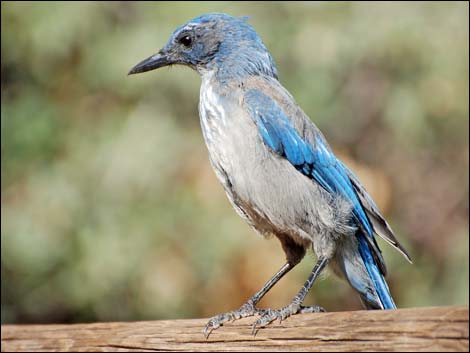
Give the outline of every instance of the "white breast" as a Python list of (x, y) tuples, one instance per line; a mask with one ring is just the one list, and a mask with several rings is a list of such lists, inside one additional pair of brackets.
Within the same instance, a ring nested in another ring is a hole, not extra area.
[(227, 115), (218, 95), (214, 91), (213, 87), (205, 79), (201, 87), (199, 109), (201, 126), (207, 146), (208, 145), (219, 142), (219, 141), (225, 134), (224, 130), (226, 129), (227, 121)]

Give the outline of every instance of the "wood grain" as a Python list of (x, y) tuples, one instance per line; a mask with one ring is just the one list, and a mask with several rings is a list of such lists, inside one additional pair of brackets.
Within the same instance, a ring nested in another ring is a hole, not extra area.
[(207, 341), (201, 331), (207, 319), (174, 320), (160, 321), (77, 324), (25, 325), (3, 325), (1, 331), (1, 351), (417, 351), (469, 351), (469, 307), (438, 307), (429, 308), (402, 309), (393, 311), (360, 311), (304, 314), (291, 317), (281, 323), (276, 322), (264, 329), (259, 330), (256, 336), (251, 336), (251, 324), (254, 318), (248, 318), (227, 324), (212, 333)]

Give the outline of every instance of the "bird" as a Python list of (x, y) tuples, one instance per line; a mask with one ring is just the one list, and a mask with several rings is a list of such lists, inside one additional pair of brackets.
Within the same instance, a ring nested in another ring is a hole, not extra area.
[[(325, 311), (320, 305), (304, 306), (304, 299), (319, 275), (327, 267), (350, 284), (366, 309), (397, 309), (385, 279), (387, 272), (384, 259), (374, 235), (382, 238), (397, 250), (411, 263), (411, 257), (397, 239), (378, 207), (354, 173), (336, 156), (319, 129), (300, 107), (279, 80), (276, 66), (270, 53), (246, 17), (236, 17), (221, 13), (208, 13), (195, 18), (177, 28), (161, 50), (134, 66), (128, 74), (141, 73), (167, 66), (178, 65), (188, 66), (198, 72), (201, 77), (199, 108), (200, 124), (212, 167), (235, 211), (258, 233), (265, 237), (274, 236), (279, 240), (286, 257), (286, 262), (263, 287), (238, 309), (212, 317), (203, 329), (206, 340), (212, 331), (230, 321), (252, 316), (258, 317), (252, 326), (252, 334), (278, 319), (282, 321), (292, 315)], [(285, 275), (301, 261), (311, 248), (317, 260), (307, 280), (289, 304), (279, 309), (261, 309), (256, 306), (263, 296)]]

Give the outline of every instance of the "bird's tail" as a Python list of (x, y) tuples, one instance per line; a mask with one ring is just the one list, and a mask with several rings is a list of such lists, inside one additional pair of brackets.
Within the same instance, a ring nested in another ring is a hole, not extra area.
[(369, 244), (362, 233), (357, 235), (358, 239), (358, 249), (369, 276), (372, 281), (374, 287), (381, 304), (378, 308), (376, 307), (375, 303), (369, 303), (366, 298), (361, 297), (363, 303), (368, 309), (396, 309), (396, 306), (394, 302), (387, 284), (383, 275), (376, 261), (372, 255), (371, 249)]
[(372, 253), (370, 246), (363, 233), (359, 231), (356, 235), (357, 242), (355, 241), (342, 249), (341, 260), (337, 256), (337, 261), (340, 265), (343, 274), (351, 285), (359, 294), (363, 305), (368, 309), (396, 309), (396, 306), (391, 295), (383, 273)]

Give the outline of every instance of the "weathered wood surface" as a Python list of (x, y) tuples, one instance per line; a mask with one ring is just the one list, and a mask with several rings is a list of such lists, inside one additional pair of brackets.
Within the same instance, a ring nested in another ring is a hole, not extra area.
[(1, 332), (1, 351), (184, 351), (465, 351), (469, 352), (469, 307), (440, 307), (432, 308), (402, 309), (394, 311), (366, 311), (319, 313), (297, 315), (282, 322), (276, 322), (264, 329), (260, 329), (255, 337), (251, 333), (252, 317), (227, 324), (212, 333), (207, 341), (201, 331), (207, 319), (79, 324), (30, 325), (3, 325)]

